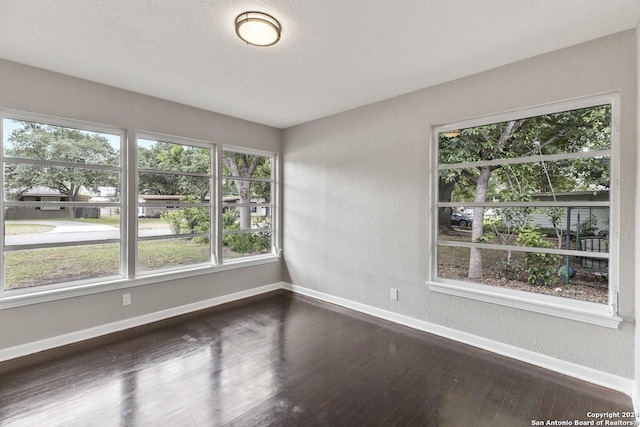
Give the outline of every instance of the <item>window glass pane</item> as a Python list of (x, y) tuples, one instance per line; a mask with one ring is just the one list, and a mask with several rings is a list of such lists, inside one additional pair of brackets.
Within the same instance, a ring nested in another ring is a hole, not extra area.
[(145, 169), (194, 173), (209, 174), (211, 170), (211, 150), (208, 148), (143, 139), (138, 138), (138, 163), (140, 168)]
[[(482, 278), (469, 279), (470, 256), (471, 248), (438, 246), (438, 277), (473, 282), (512, 289), (545, 294), (605, 304), (608, 302), (608, 261), (589, 257), (570, 257), (546, 254), (502, 251), (498, 250), (479, 249)], [(567, 283), (566, 272), (569, 271), (569, 278)], [(565, 268), (568, 260), (569, 269)]]
[(610, 171), (610, 157), (597, 158), (577, 159), (506, 165), (498, 167), (472, 168), (439, 171), (439, 201), (444, 202), (450, 201), (469, 202), (474, 201), (481, 188), (486, 191), (485, 202), (516, 201), (569, 201), (576, 200), (609, 201)]
[(223, 207), (223, 231), (236, 230), (262, 229), (271, 227), (271, 206), (256, 206), (238, 207)]
[(223, 236), (223, 255), (224, 259), (230, 259), (248, 256), (266, 254), (271, 252), (271, 232), (269, 231), (262, 232), (235, 234), (231, 234)]
[[(244, 230), (266, 228), (271, 226), (272, 206), (268, 205), (270, 200), (271, 183), (234, 179), (223, 179), (223, 228), (225, 231), (232, 230)], [(249, 204), (245, 206), (234, 207), (235, 204)], [(248, 239), (248, 237), (240, 237), (235, 240)], [(268, 250), (271, 245), (270, 243), (263, 248)], [(230, 238), (229, 241), (234, 240), (234, 238)], [(239, 197), (240, 193), (244, 197)]]
[[(171, 173), (138, 172), (138, 235), (141, 239), (138, 243), (138, 271), (143, 272), (164, 269), (170, 269), (211, 262), (211, 244), (210, 239), (212, 227), (210, 213), (212, 201), (211, 176), (193, 176), (188, 174), (197, 174), (210, 175), (212, 170), (211, 149), (187, 144), (145, 139), (138, 138), (138, 162), (140, 168), (161, 171), (166, 171)], [(175, 234), (206, 234), (190, 238), (185, 238), (144, 240), (156, 236), (170, 236)], [(199, 204), (204, 206), (183, 206), (186, 204)]]
[(3, 119), (4, 155), (26, 159), (80, 163), (116, 166), (120, 164), (120, 152), (121, 136), (99, 132), (91, 132), (65, 127), (8, 119)]
[(272, 158), (268, 157), (258, 156), (254, 155), (224, 151), (223, 156), (223, 175), (225, 176), (247, 178), (256, 178), (271, 179)]
[[(111, 208), (92, 207), (84, 208), (75, 208), (75, 218), (69, 218), (69, 210), (73, 209), (54, 211), (50, 210), (38, 211), (31, 207), (8, 207), (5, 213), (5, 245), (12, 246), (60, 243), (68, 243), (86, 241), (95, 241), (120, 238), (120, 215), (107, 213)], [(38, 216), (49, 217), (49, 219), (42, 219)]]
[[(272, 241), (271, 231), (257, 232), (248, 231), (272, 227), (271, 187), (272, 161), (271, 157), (224, 151), (223, 156), (223, 221), (223, 229), (227, 234), (223, 236), (223, 259), (229, 259), (271, 253)], [(270, 181), (256, 181), (242, 178), (263, 179)]]
[[(482, 215), (482, 231), (479, 235), (478, 241), (486, 243), (519, 246), (585, 250), (586, 245), (597, 247), (599, 252), (608, 253), (609, 225), (609, 207), (584, 207), (576, 206), (571, 208), (555, 207), (511, 207), (489, 208), (452, 208), (448, 214), (447, 208), (440, 208), (438, 217), (440, 234), (438, 240), (462, 241), (471, 242), (473, 218), (477, 215)], [(584, 238), (586, 243), (582, 244)]]
[[(118, 168), (121, 163), (121, 135), (81, 130), (75, 128), (8, 119), (3, 119), (3, 152), (6, 157), (3, 166), (3, 199), (19, 205), (5, 207), (5, 240), (4, 269), (5, 289), (29, 287), (120, 275), (120, 243), (76, 245), (81, 242), (120, 239), (120, 208), (103, 204), (120, 202), (121, 174), (119, 170), (106, 170), (101, 167)], [(21, 246), (69, 244), (75, 245), (30, 249), (13, 250)], [(74, 163), (74, 167), (54, 165), (48, 162)], [(89, 206), (67, 206), (73, 202), (93, 204)]]
[(210, 242), (208, 237), (196, 237), (192, 238), (185, 238), (138, 241), (138, 271), (144, 272), (147, 271), (186, 266), (211, 262), (211, 255)]
[(147, 207), (140, 205), (138, 209), (138, 236), (143, 237), (164, 235), (179, 234), (210, 233), (211, 227), (210, 215), (208, 207), (178, 207), (170, 209), (165, 208)]
[(191, 203), (198, 202), (202, 203), (209, 202), (210, 194), (210, 179), (206, 177), (189, 176), (174, 174), (139, 173), (139, 202), (169, 203), (186, 202)]
[(463, 129), (453, 132), (444, 132), (439, 135), (439, 164), (447, 164), (532, 156), (607, 150), (611, 148), (610, 105), (599, 106), (539, 116), (525, 119)]
[(120, 244), (102, 244), (49, 248), (22, 250), (5, 252), (5, 289), (11, 289), (38, 286), (48, 284), (118, 275), (120, 259)]
[(116, 171), (110, 171), (91, 169), (79, 167), (73, 168), (23, 164), (9, 164), (4, 165), (5, 200), (14, 201), (51, 201), (102, 202), (118, 202), (120, 198), (120, 173)]
[[(110, 207), (100, 206), (102, 207), (94, 208), (77, 208), (80, 212), (76, 219), (77, 223), (92, 225), (91, 228), (92, 232), (113, 232), (114, 229), (119, 229), (121, 220), (120, 209), (119, 207)], [(99, 217), (92, 217), (85, 214), (85, 209), (93, 209), (89, 212), (95, 213), (97, 208), (99, 210)], [(119, 238), (119, 234), (117, 235), (113, 233), (114, 237), (112, 238)]]
[[(438, 136), (438, 165), (483, 162), (479, 165), (437, 171), (438, 189), (437, 196), (438, 240), (449, 245), (440, 244), (438, 254), (439, 277), (545, 293), (603, 303), (608, 303), (607, 287), (610, 246), (609, 240), (612, 160), (611, 105), (607, 104), (497, 123), (442, 132)], [(463, 245), (469, 242), (532, 248), (580, 251), (586, 256), (574, 257), (500, 249), (458, 247), (456, 241)], [(574, 273), (564, 289), (557, 283), (564, 280), (559, 273), (567, 261)], [(486, 204), (491, 207), (464, 207), (470, 203)], [(562, 207), (543, 206), (547, 203), (560, 203), (568, 206)], [(522, 206), (496, 206), (513, 202)], [(513, 164), (504, 163), (504, 159), (515, 159)], [(549, 156), (574, 158), (557, 160)], [(445, 207), (444, 204), (452, 204), (458, 207)]]
[(269, 182), (254, 181), (238, 179), (231, 179), (227, 178), (223, 180), (223, 202), (227, 204), (234, 203), (271, 203), (271, 183)]

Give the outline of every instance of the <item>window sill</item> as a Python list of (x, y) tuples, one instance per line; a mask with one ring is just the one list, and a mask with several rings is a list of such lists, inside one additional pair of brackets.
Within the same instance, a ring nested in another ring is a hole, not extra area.
[(239, 259), (235, 261), (228, 261), (225, 265), (204, 266), (187, 269), (162, 272), (139, 276), (134, 279), (115, 278), (111, 280), (107, 279), (103, 282), (96, 282), (71, 286), (45, 289), (36, 287), (31, 289), (11, 290), (6, 291), (0, 301), (0, 310), (34, 304), (99, 293), (169, 281), (176, 280), (242, 268), (278, 262), (282, 256), (270, 255)]
[(617, 329), (623, 319), (610, 312), (610, 306), (591, 302), (574, 300), (549, 295), (537, 294), (508, 289), (496, 288), (490, 286), (471, 283), (450, 281), (432, 282), (428, 281), (429, 289), (434, 292), (466, 298), (529, 311), (568, 319), (610, 328)]

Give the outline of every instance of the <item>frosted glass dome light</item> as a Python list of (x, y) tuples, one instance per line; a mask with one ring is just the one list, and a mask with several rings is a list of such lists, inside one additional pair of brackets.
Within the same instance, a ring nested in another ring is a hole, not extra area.
[(259, 12), (244, 12), (236, 18), (235, 23), (236, 33), (240, 39), (251, 45), (260, 46), (271, 46), (279, 41), (281, 33), (281, 27), (279, 22), (274, 18), (267, 14)]

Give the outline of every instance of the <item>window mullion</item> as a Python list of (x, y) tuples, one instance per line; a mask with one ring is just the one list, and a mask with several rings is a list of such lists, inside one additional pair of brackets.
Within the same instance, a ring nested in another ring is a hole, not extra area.
[(271, 160), (272, 164), (271, 171), (271, 192), (270, 197), (273, 204), (271, 208), (271, 217), (272, 249), (273, 255), (280, 255), (281, 247), (280, 249), (279, 222), (279, 216), (280, 214), (278, 209), (279, 203), (278, 196), (279, 198), (279, 163), (275, 154)]
[(583, 207), (609, 207), (613, 204), (609, 201), (551, 201), (529, 202), (482, 202), (482, 203), (468, 201), (470, 202), (437, 202), (436, 207), (467, 208), (479, 207), (490, 208), (530, 207)]
[(442, 164), (438, 165), (438, 170), (443, 170), (462, 169), (487, 166), (498, 166), (530, 163), (543, 162), (547, 162), (585, 158), (607, 157), (611, 156), (612, 150), (593, 150), (595, 151), (575, 152), (547, 155), (536, 155), (523, 157), (503, 158), (481, 161), (467, 162), (451, 164)]
[[(222, 209), (223, 205), (223, 185), (224, 179), (222, 178), (223, 170), (223, 148), (221, 145), (217, 145), (214, 153), (212, 151), (212, 160), (215, 161), (215, 187), (215, 205), (212, 213), (212, 219), (215, 218), (212, 229), (212, 242), (215, 242), (215, 261), (217, 265), (224, 265), (223, 248), (223, 214)], [(214, 245), (212, 243), (212, 251)]]
[(169, 175), (191, 176), (194, 177), (210, 178), (212, 174), (208, 173), (203, 173), (189, 172), (179, 171), (167, 170), (153, 169), (139, 168), (138, 173), (148, 174)]
[(205, 208), (210, 205), (207, 203), (183, 203), (179, 202), (175, 203), (171, 202), (162, 203), (160, 202), (145, 202), (143, 203), (139, 203), (140, 208), (141, 207), (166, 208), (175, 209), (185, 207), (201, 207)]
[[(222, 179), (247, 181), (271, 183), (274, 180), (271, 178), (262, 178), (242, 177), (237, 177), (226, 175), (222, 175)], [(238, 153), (236, 154), (240, 154), (242, 153)]]
[(112, 171), (116, 172), (121, 170), (121, 166), (104, 165), (88, 163), (72, 162), (59, 161), (24, 158), (5, 156), (4, 161), (9, 164), (30, 164), (44, 166), (50, 166), (67, 168), (84, 169), (97, 170)]
[(4, 206), (7, 207), (121, 207), (121, 202), (76, 202), (54, 201), (38, 201), (40, 202), (32, 201), (4, 201)]
[(177, 234), (163, 235), (143, 236), (139, 236), (138, 241), (162, 240), (170, 238), (171, 239), (191, 238), (196, 237), (209, 237), (209, 233), (181, 233)]
[(138, 164), (137, 136), (134, 129), (129, 129), (127, 133), (126, 148), (125, 150), (127, 166), (124, 171), (126, 191), (126, 203), (122, 205), (125, 213), (125, 222), (122, 233), (126, 254), (126, 261), (125, 266), (127, 279), (134, 279), (137, 274), (137, 266), (138, 250), (137, 246), (138, 228), (137, 205), (138, 201), (138, 177), (139, 175), (137, 170)]
[(30, 244), (18, 245), (4, 245), (4, 252), (9, 252), (25, 250), (41, 249), (62, 247), (83, 246), (92, 245), (107, 244), (120, 243), (120, 239), (114, 239), (84, 240), (71, 241), (65, 242), (43, 243)]
[(603, 259), (610, 259), (610, 254), (607, 252), (593, 252), (578, 250), (573, 250), (549, 248), (529, 247), (513, 245), (491, 244), (487, 243), (467, 242), (456, 241), (438, 240), (437, 245), (441, 246), (460, 247), (484, 249), (492, 250), (509, 251), (552, 254), (565, 256), (585, 257)]

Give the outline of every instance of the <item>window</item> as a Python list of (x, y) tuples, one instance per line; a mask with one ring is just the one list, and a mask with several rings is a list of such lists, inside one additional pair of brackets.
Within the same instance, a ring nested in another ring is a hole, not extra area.
[(3, 139), (0, 155), (3, 171), (0, 177), (1, 197), (0, 244), (0, 308), (125, 287), (275, 261), (278, 255), (276, 225), (276, 154), (238, 147), (222, 147), (209, 142), (136, 131), (136, 138), (127, 142), (125, 129), (0, 109)]
[(68, 121), (55, 121), (35, 115), (15, 114), (3, 114), (2, 181), (3, 235), (2, 292), (71, 282), (78, 283), (113, 277), (123, 277), (121, 219), (118, 214), (109, 215), (101, 225), (95, 223), (101, 212), (122, 209), (121, 191), (123, 179), (121, 152), (124, 139), (124, 130)]
[(435, 225), (432, 282), (450, 286), (432, 286), (433, 290), (471, 297), (495, 295), (493, 302), (523, 297), (540, 305), (563, 305), (575, 311), (615, 316), (617, 303), (616, 210), (617, 190), (613, 185), (617, 171), (616, 97), (611, 94), (566, 103), (437, 127), (433, 136), (437, 142), (434, 181), (437, 197), (434, 201)]
[(138, 220), (137, 269), (140, 273), (163, 269), (171, 269), (202, 264), (210, 264), (212, 259), (212, 219), (213, 205), (212, 184), (213, 156), (216, 148), (211, 144), (188, 140), (139, 134), (137, 140), (138, 154), (138, 193), (137, 204)]
[[(40, 208), (43, 210), (60, 210), (61, 208), (60, 206), (50, 205), (45, 204)], [(48, 202), (58, 202), (60, 201), (60, 197), (43, 197), (42, 196), (41, 201)], [(38, 199), (39, 198), (35, 199), (38, 200)]]
[(223, 153), (223, 203), (222, 207), (223, 217), (223, 260), (228, 260), (261, 255), (275, 252), (272, 212), (275, 198), (274, 164), (275, 156), (267, 153), (243, 150), (236, 148), (227, 148)]

